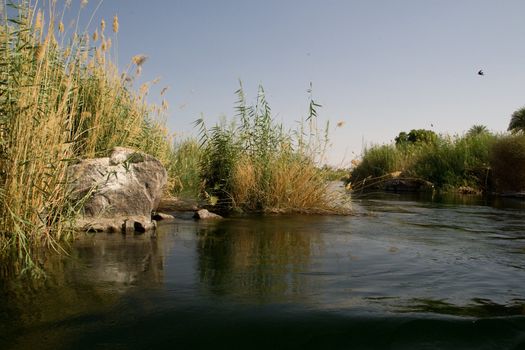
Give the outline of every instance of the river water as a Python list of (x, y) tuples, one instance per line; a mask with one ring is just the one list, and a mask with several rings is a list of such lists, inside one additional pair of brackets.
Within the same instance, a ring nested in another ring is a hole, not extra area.
[(68, 257), (51, 257), (46, 260), (47, 279), (32, 284), (3, 276), (0, 305), (0, 349), (151, 349), (155, 348), (304, 349), (515, 349), (525, 348), (525, 201), (491, 201), (478, 198), (418, 198), (372, 195), (353, 199), (354, 216), (291, 216), (234, 218), (216, 222), (194, 222), (188, 214), (179, 214), (174, 221), (161, 224), (156, 236), (147, 235), (123, 236), (119, 234), (87, 236), (75, 242)]

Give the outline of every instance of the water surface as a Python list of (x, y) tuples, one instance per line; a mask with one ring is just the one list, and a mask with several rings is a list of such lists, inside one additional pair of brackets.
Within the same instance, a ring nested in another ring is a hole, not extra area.
[(155, 237), (147, 235), (123, 236), (117, 234), (88, 236), (76, 241), (67, 258), (50, 257), (46, 263), (49, 275), (45, 282), (32, 286), (4, 276), (0, 306), (0, 348), (79, 349), (106, 348), (282, 348), (429, 349), (452, 348), (490, 349), (520, 348), (525, 345), (525, 205), (519, 201), (486, 201), (476, 197), (440, 198), (417, 198), (373, 195), (353, 200), (357, 215), (349, 217), (317, 216), (294, 216), (237, 218), (216, 222), (194, 222), (188, 215), (180, 214), (175, 221), (161, 225)]

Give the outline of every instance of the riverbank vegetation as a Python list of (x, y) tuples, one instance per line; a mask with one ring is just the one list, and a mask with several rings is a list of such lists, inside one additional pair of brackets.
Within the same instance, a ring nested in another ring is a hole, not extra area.
[(0, 246), (0, 253), (13, 252), (16, 257), (26, 260), (27, 266), (31, 264), (31, 250), (39, 246), (51, 246), (59, 250), (57, 243), (71, 234), (71, 222), (82, 203), (69, 202), (67, 167), (74, 159), (104, 155), (114, 146), (130, 146), (154, 155), (167, 164), (169, 160), (171, 148), (167, 132), (162, 122), (163, 107), (147, 105), (148, 82), (135, 92), (133, 84), (146, 58), (140, 55), (133, 57), (128, 70), (122, 73), (112, 62), (112, 42), (116, 41), (119, 28), (118, 17), (114, 17), (109, 29), (104, 21), (91, 33), (75, 31), (77, 23), (67, 27), (62, 21), (69, 7), (58, 8), (55, 2), (50, 2), (46, 11), (23, 1), (2, 7), (0, 26)]
[(355, 189), (364, 189), (372, 183), (374, 188), (380, 187), (382, 179), (389, 179), (393, 176), (398, 178), (419, 179), (432, 183), (436, 189), (442, 191), (483, 192), (488, 193), (497, 192), (520, 191), (525, 190), (525, 183), (523, 176), (525, 169), (525, 135), (521, 132), (510, 134), (492, 134), (483, 126), (473, 126), (468, 132), (460, 136), (438, 135), (428, 130), (413, 130), (408, 133), (402, 131), (395, 140), (395, 144), (380, 145), (367, 148), (360, 163), (355, 166), (351, 173), (351, 186)]
[(201, 176), (204, 193), (208, 200), (222, 211), (236, 210), (270, 212), (319, 212), (333, 209), (334, 205), (327, 194), (327, 183), (325, 173), (319, 166), (318, 160), (322, 156), (327, 144), (327, 130), (320, 132), (316, 124), (318, 104), (310, 99), (309, 114), (296, 130), (286, 131), (282, 125), (274, 121), (263, 88), (259, 88), (257, 99), (254, 105), (247, 105), (242, 85), (237, 92), (237, 118), (233, 120), (225, 120), (209, 129), (202, 120), (196, 121), (200, 131), (200, 139), (202, 147)]
[[(22, 261), (22, 266), (30, 271), (40, 246), (61, 250), (60, 242), (72, 237), (75, 218), (83, 203), (70, 200), (67, 167), (79, 159), (106, 156), (113, 147), (120, 146), (135, 148), (158, 158), (168, 170), (168, 193), (185, 196), (202, 196), (209, 202), (227, 210), (269, 211), (314, 210), (330, 207), (326, 193), (326, 179), (318, 161), (327, 144), (326, 135), (320, 137), (316, 125), (317, 104), (311, 99), (309, 114), (298, 130), (288, 132), (272, 119), (270, 109), (261, 87), (255, 107), (246, 104), (242, 87), (238, 92), (238, 119), (208, 129), (202, 122), (198, 122), (201, 133), (200, 145), (194, 140), (173, 141), (166, 129), (164, 121), (167, 104), (151, 105), (146, 100), (150, 87), (158, 81), (136, 85), (147, 56), (135, 55), (126, 70), (119, 70), (115, 63), (113, 44), (118, 38), (119, 25), (117, 15), (108, 24), (103, 20), (96, 26), (92, 24), (83, 32), (78, 24), (83, 9), (81, 4), (78, 14), (69, 14), (71, 3), (59, 4), (52, 0), (39, 7), (27, 0), (2, 6), (0, 24), (0, 254)], [(65, 18), (77, 18), (68, 25), (64, 24)]]

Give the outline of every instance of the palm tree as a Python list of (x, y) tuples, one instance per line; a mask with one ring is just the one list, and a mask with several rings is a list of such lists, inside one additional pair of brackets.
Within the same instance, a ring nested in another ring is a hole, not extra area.
[(510, 131), (514, 133), (519, 133), (517, 132), (525, 133), (525, 107), (522, 108), (518, 110), (517, 110), (512, 114), (510, 122), (508, 127), (508, 131)]
[(487, 127), (483, 125), (474, 125), (468, 130), (467, 135), (469, 136), (473, 136), (490, 133)]

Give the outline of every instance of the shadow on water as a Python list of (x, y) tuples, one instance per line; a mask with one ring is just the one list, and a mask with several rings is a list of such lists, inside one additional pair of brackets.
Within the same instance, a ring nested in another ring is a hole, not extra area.
[(525, 277), (525, 252), (518, 227), (524, 227), (523, 210), (515, 206), (488, 206), (484, 203), (431, 199), (368, 197), (355, 200), (359, 210), (375, 214), (350, 217), (303, 216), (238, 218), (214, 222), (195, 222), (182, 214), (173, 222), (161, 225), (157, 234), (132, 236), (112, 235), (85, 236), (74, 243), (67, 257), (50, 255), (45, 262), (48, 278), (37, 283), (27, 283), (5, 275), (0, 286), (0, 349), (99, 349), (201, 348), (298, 349), (312, 348), (349, 349), (514, 349), (525, 345), (525, 293), (522, 288)]

